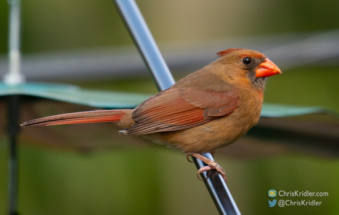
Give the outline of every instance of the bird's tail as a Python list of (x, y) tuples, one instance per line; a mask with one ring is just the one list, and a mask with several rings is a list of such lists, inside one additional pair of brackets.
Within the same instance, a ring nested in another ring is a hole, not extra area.
[(72, 124), (92, 123), (107, 122), (119, 122), (123, 117), (128, 115), (129, 120), (132, 120), (131, 116), (132, 110), (125, 109), (127, 110), (100, 110), (80, 112), (70, 113), (51, 116), (36, 119), (25, 122), (21, 124), (22, 127), (37, 126), (49, 126), (53, 125)]

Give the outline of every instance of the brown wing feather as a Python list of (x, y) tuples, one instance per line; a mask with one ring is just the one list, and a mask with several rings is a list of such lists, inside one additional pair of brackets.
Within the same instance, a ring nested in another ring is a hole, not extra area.
[(204, 114), (205, 117), (210, 116), (223, 116), (228, 115), (234, 111), (237, 108), (238, 98), (235, 92), (218, 92), (198, 90), (194, 90), (191, 88), (181, 89), (181, 97), (190, 103), (200, 108), (205, 109)]
[(175, 88), (171, 88), (152, 97), (141, 104), (135, 109), (132, 116), (135, 123), (128, 131), (128, 134), (134, 134), (138, 135), (159, 132), (180, 130), (196, 126), (202, 124), (220, 117), (228, 115), (236, 109), (238, 100), (235, 93), (223, 92), (217, 92), (197, 90), (192, 88), (181, 89)]

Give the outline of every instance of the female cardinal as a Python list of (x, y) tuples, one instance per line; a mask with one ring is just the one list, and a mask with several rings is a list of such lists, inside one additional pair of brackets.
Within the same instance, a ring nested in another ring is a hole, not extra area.
[(280, 69), (262, 53), (256, 51), (244, 49), (229, 49), (216, 53), (220, 58), (203, 68), (185, 77), (168, 89), (160, 92), (142, 103), (134, 109), (110, 110), (100, 110), (63, 114), (36, 119), (20, 124), (24, 127), (31, 126), (45, 126), (67, 124), (109, 122), (114, 122), (123, 129), (120, 133), (128, 135), (142, 135), (157, 143), (178, 149), (205, 162), (208, 166), (199, 169), (198, 174), (207, 170), (216, 169), (226, 179), (224, 170), (215, 162), (204, 157), (200, 153), (209, 152), (232, 143), (243, 135), (258, 122), (262, 106), (264, 89), (267, 77), (281, 73)]

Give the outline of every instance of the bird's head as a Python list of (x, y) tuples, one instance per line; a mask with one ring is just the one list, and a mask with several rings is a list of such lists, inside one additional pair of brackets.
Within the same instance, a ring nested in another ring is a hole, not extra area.
[(226, 74), (230, 79), (234, 79), (241, 82), (246, 82), (250, 81), (254, 86), (260, 89), (264, 89), (267, 77), (282, 73), (280, 69), (270, 60), (263, 54), (259, 52), (253, 50), (243, 49), (229, 49), (216, 53), (220, 58), (218, 61), (226, 66)]

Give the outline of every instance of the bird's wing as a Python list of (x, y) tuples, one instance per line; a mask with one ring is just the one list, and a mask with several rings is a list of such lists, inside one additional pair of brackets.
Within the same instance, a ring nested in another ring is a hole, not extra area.
[(132, 116), (135, 122), (135, 124), (126, 132), (129, 134), (133, 134), (138, 135), (158, 132), (162, 132), (180, 130), (196, 126), (221, 117), (231, 114), (238, 106), (238, 98), (235, 92), (218, 92), (199, 90), (192, 88), (178, 89), (180, 88), (171, 88), (152, 97), (141, 104), (134, 111)]

